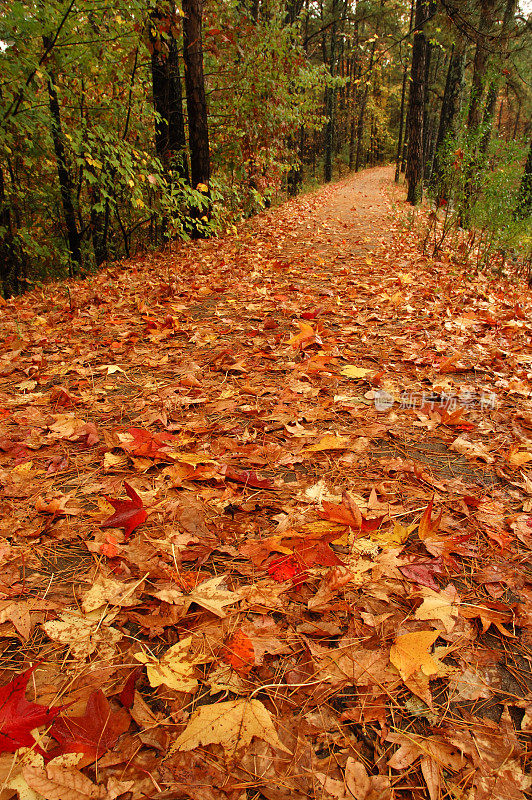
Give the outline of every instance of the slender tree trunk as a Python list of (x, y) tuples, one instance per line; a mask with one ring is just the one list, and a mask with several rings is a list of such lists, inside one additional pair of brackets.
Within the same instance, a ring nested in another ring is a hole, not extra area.
[[(462, 91), (464, 78), (465, 60), (465, 51), (461, 43), (456, 47), (452, 46), (441, 109), (437, 135), (436, 137), (434, 166), (431, 177), (431, 184), (435, 186), (441, 183), (443, 168), (442, 159), (443, 155), (442, 149), (446, 139), (455, 135), (458, 116), (460, 109)], [(440, 184), (439, 197), (444, 198), (444, 189)]]
[(406, 95), (407, 75), (408, 73), (406, 65), (403, 71), (401, 98), (400, 113), (399, 129), (396, 156), (396, 165), (394, 178), (396, 183), (399, 182), (403, 141), (404, 122), (405, 104)]
[(355, 165), (355, 171), (358, 172), (361, 165), (363, 139), (366, 107), (369, 95), (369, 90), (370, 86), (369, 77), (372, 68), (375, 51), (375, 42), (372, 43), (368, 68), (368, 78), (361, 98), (357, 128), (357, 143)]
[[(324, 182), (330, 182), (332, 179), (332, 160), (334, 145), (335, 117), (335, 89), (331, 86), (327, 86), (325, 96), (325, 109), (328, 120), (326, 125), (325, 136)], [(333, 0), (332, 5), (332, 12), (333, 22), (331, 26), (330, 33), (329, 66), (330, 73), (333, 77), (336, 72), (336, 33), (337, 25), (336, 21), (337, 7), (337, 0)]]
[(21, 281), (24, 265), (24, 258), (20, 250), (16, 245), (13, 233), (13, 224), (10, 206), (6, 196), (3, 170), (0, 168), (0, 228), (3, 232), (0, 237), (0, 278), (3, 296), (7, 299), (21, 292)]
[[(405, 110), (406, 90), (408, 78), (408, 63), (405, 63), (403, 70), (399, 126), (398, 141), (396, 156), (395, 182), (398, 183), (402, 169), (403, 153), (403, 137), (405, 132)], [(411, 0), (409, 28), (409, 34), (412, 30), (414, 20), (415, 0)]]
[(207, 108), (203, 67), (202, 28), (202, 18), (203, 0), (183, 0), (183, 22), (185, 77), (191, 164), (191, 181), (194, 189), (200, 184), (208, 186), (210, 178), (210, 161)]
[(515, 218), (520, 219), (525, 219), (532, 214), (532, 138), (529, 147), (528, 155), (520, 185), (518, 196), (518, 202), (514, 214)]
[(81, 237), (77, 227), (73, 198), (73, 186), (67, 159), (64, 143), (58, 98), (55, 83), (54, 73), (49, 70), (48, 89), (52, 136), (56, 158), (58, 176), (69, 250), (71, 275), (75, 275), (82, 267), (82, 258), (80, 245)]
[(478, 28), (478, 37), (473, 64), (467, 125), (470, 132), (474, 132), (479, 128), (482, 117), (482, 103), (489, 52), (487, 48), (487, 36), (493, 24), (493, 9), (495, 0), (482, 0)]
[(418, 203), (422, 198), (423, 191), (422, 187), (423, 173), (423, 126), (426, 68), (427, 40), (423, 28), (428, 16), (428, 5), (427, 0), (416, 0), (415, 21), (415, 30), (413, 43), (411, 69), (411, 82), (408, 113), (408, 143), (406, 177), (408, 187), (407, 201), (413, 204)]

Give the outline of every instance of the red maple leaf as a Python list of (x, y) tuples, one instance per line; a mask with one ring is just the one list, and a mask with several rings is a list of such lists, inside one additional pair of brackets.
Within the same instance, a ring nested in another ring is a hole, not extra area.
[(124, 482), (125, 490), (130, 500), (115, 500), (106, 496), (106, 498), (115, 509), (115, 513), (100, 524), (102, 528), (112, 527), (124, 529), (127, 540), (134, 529), (145, 521), (147, 516), (140, 497), (128, 483)]
[(35, 668), (33, 667), (16, 676), (7, 684), (0, 688), (0, 753), (8, 752), (13, 754), (19, 747), (33, 747), (43, 755), (43, 750), (36, 743), (31, 731), (41, 726), (50, 724), (63, 706), (53, 706), (47, 707), (26, 700), (25, 693), (29, 679)]
[(120, 736), (128, 730), (131, 721), (131, 717), (125, 708), (113, 710), (101, 689), (97, 689), (89, 696), (84, 715), (77, 717), (63, 717), (54, 721), (49, 733), (60, 744), (47, 754), (52, 758), (63, 753), (74, 752), (82, 753), (94, 760), (112, 748)]

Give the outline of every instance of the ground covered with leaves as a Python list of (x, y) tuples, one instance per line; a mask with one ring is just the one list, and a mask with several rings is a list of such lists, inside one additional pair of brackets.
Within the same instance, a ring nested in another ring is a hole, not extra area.
[(437, 262), (421, 255), (415, 232), (405, 227), (405, 207), (387, 169), (375, 169), (284, 205), (253, 220), (225, 239), (173, 246), (156, 255), (119, 264), (86, 281), (51, 285), (1, 305), (0, 478), (3, 494), (0, 527), (0, 800), (103, 800), (242, 800), (246, 798), (354, 800), (519, 800), (529, 795), (532, 613), (532, 409), (531, 294), (522, 286), (465, 275), (450, 253)]

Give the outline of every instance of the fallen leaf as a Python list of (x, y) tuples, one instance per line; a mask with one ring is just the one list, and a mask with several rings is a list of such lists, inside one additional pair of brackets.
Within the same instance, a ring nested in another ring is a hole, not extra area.
[(194, 674), (194, 668), (196, 664), (201, 663), (201, 659), (193, 659), (188, 655), (193, 637), (189, 636), (166, 650), (162, 657), (158, 659), (143, 652), (136, 653), (134, 656), (136, 660), (146, 665), (148, 678), (151, 686), (156, 687), (162, 684), (178, 691), (187, 692), (192, 692), (198, 687), (198, 682)]
[(0, 688), (0, 753), (14, 753), (20, 747), (33, 747), (42, 754), (42, 749), (37, 745), (31, 732), (39, 727), (50, 724), (61, 710), (62, 706), (52, 706), (48, 707), (26, 700), (25, 694), (29, 678), (34, 673), (35, 666), (15, 676), (11, 681)]
[(440, 635), (441, 631), (418, 631), (399, 635), (392, 646), (390, 652), (390, 661), (398, 670), (403, 680), (410, 678), (415, 672), (420, 671), (427, 676), (438, 675), (441, 670), (441, 662), (437, 661), (428, 651), (431, 646)]
[(62, 716), (54, 721), (49, 733), (59, 744), (48, 754), (53, 757), (57, 755), (71, 752), (82, 753), (91, 760), (85, 762), (90, 763), (112, 748), (117, 742), (119, 737), (128, 730), (131, 720), (129, 713), (123, 707), (113, 710), (101, 689), (96, 689), (88, 698), (84, 715), (77, 717)]
[(360, 368), (353, 365), (347, 365), (340, 370), (340, 374), (346, 377), (353, 379), (357, 379), (364, 378), (368, 375), (375, 371), (370, 369), (364, 368)]
[(226, 758), (233, 759), (238, 752), (248, 747), (254, 737), (261, 738), (275, 749), (291, 753), (280, 740), (275, 729), (271, 714), (261, 702), (255, 699), (241, 699), (230, 701), (201, 706), (192, 716), (185, 730), (179, 735), (169, 751), (169, 757), (176, 751), (191, 751), (200, 745), (219, 744), (223, 747)]
[(115, 509), (115, 513), (100, 524), (102, 528), (112, 527), (123, 528), (125, 532), (126, 540), (130, 537), (132, 531), (146, 520), (147, 515), (140, 497), (128, 483), (124, 482), (126, 493), (130, 499), (126, 501), (122, 500), (117, 500), (105, 497)]

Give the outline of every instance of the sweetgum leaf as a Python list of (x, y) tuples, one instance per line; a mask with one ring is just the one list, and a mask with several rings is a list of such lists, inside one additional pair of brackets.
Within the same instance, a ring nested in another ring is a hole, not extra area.
[[(35, 666), (16, 676), (7, 684), (0, 688), (0, 753), (13, 753), (20, 747), (35, 747), (35, 740), (31, 733), (31, 731), (43, 725), (49, 725), (60, 711), (63, 706), (53, 706), (47, 707), (26, 700), (25, 693), (29, 679), (35, 668)], [(37, 746), (36, 750), (42, 754), (42, 749)]]
[(142, 503), (142, 499), (128, 483), (124, 482), (125, 490), (130, 500), (116, 500), (106, 497), (107, 499), (115, 509), (115, 513), (100, 524), (102, 528), (112, 527), (123, 528), (127, 539), (129, 538), (133, 530), (146, 520), (147, 515)]

